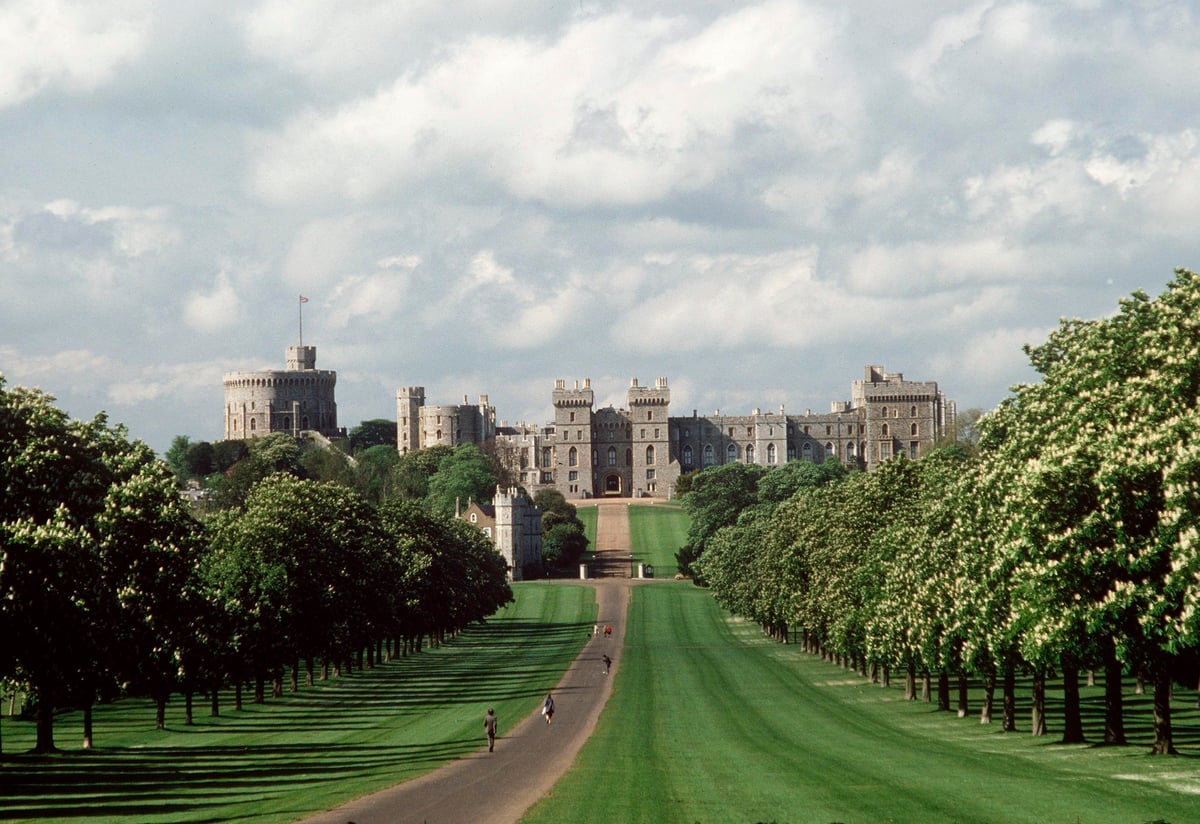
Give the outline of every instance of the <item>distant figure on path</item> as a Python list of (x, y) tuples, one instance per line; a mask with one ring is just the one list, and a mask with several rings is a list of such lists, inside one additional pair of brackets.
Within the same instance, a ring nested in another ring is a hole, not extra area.
[(603, 654), (602, 658), (604, 666), (604, 674), (608, 675), (611, 663), (611, 658), (607, 654)]
[(497, 720), (493, 708), (489, 708), (484, 719), (484, 726), (489, 745), (489, 752), (493, 752), (495, 742), (497, 727)]
[(600, 626), (597, 622), (594, 627), (593, 637), (599, 635), (600, 630)]
[(612, 628), (611, 625), (606, 625), (604, 629), (604, 633), (606, 638), (611, 636), (612, 632)]
[(547, 694), (543, 704), (542, 715), (546, 718), (546, 722), (548, 725), (551, 723), (555, 708), (555, 703), (551, 694)]

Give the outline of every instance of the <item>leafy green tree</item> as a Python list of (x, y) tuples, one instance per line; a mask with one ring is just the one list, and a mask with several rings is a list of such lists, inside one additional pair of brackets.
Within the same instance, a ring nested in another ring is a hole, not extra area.
[(184, 459), (191, 442), (189, 437), (185, 435), (178, 435), (173, 438), (171, 445), (164, 454), (164, 460), (179, 482), (186, 480), (189, 476), (185, 468)]
[(409, 452), (401, 455), (393, 471), (391, 489), (394, 496), (410, 500), (424, 501), (429, 494), (429, 480), (437, 473), (440, 463), (454, 451), (449, 446), (441, 444)]
[(352, 453), (356, 455), (364, 450), (379, 446), (388, 446), (394, 452), (397, 447), (397, 426), (396, 421), (384, 419), (372, 419), (363, 421), (349, 431), (348, 436)]
[(758, 502), (757, 484), (767, 470), (755, 464), (731, 463), (705, 469), (692, 479), (690, 491), (682, 497), (683, 506), (690, 516), (690, 521), (687, 544), (676, 555), (682, 571), (696, 573), (692, 566), (705, 550), (711, 537), (720, 527), (733, 525), (742, 511)]
[(377, 445), (366, 448), (356, 454), (356, 488), (370, 503), (378, 505), (391, 496), (393, 489), (393, 472), (401, 459), (393, 446)]
[(429, 490), (425, 504), (433, 511), (447, 517), (455, 515), (456, 507), (465, 507), (469, 501), (490, 501), (495, 493), (496, 479), (490, 460), (473, 444), (462, 444), (439, 462), (437, 471), (429, 480)]
[(560, 568), (570, 568), (577, 565), (588, 545), (588, 540), (583, 531), (572, 523), (560, 522), (551, 527), (543, 537), (543, 559), (547, 563)]

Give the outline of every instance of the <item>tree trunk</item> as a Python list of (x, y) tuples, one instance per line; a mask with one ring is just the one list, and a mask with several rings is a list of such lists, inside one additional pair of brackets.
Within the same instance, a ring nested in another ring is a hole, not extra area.
[(916, 679), (915, 664), (910, 661), (906, 669), (905, 690), (904, 696), (905, 700), (916, 700)]
[(948, 712), (950, 709), (950, 681), (948, 672), (943, 670), (939, 672), (937, 690), (938, 699), (937, 704), (938, 711)]
[(272, 679), (272, 697), (278, 699), (283, 697), (283, 669), (281, 668), (274, 672)]
[(1045, 700), (1046, 678), (1044, 672), (1038, 671), (1033, 674), (1031, 718), (1031, 734), (1035, 736), (1044, 736), (1047, 732), (1045, 713)]
[(932, 699), (932, 687), (931, 676), (928, 670), (923, 670), (922, 674), (921, 689), (921, 700), (925, 703), (931, 703)]
[(306, 660), (306, 672), (305, 685), (309, 687), (314, 686), (315, 680), (315, 663), (313, 657), (309, 656)]
[(298, 658), (293, 660), (291, 668), (291, 674), (290, 691), (294, 693), (299, 691), (299, 678), (300, 662)]
[(59, 752), (54, 743), (53, 731), (54, 711), (53, 701), (49, 698), (49, 690), (37, 690), (36, 743), (33, 752), (37, 754), (45, 754)]
[(1002, 732), (1015, 732), (1017, 728), (1016, 719), (1015, 672), (1015, 665), (1010, 659), (1005, 661), (1004, 666), (1002, 689), (1003, 719)]
[(235, 710), (240, 711), (243, 709), (243, 698), (242, 694), (243, 690), (243, 686), (241, 680), (237, 679), (235, 683)]
[(983, 690), (983, 697), (980, 715), (980, 724), (990, 725), (992, 720), (994, 705), (994, 698), (996, 683), (996, 676), (994, 667), (989, 666), (984, 673)]
[(1151, 754), (1158, 755), (1174, 755), (1178, 753), (1173, 744), (1173, 736), (1170, 701), (1171, 697), (1171, 681), (1169, 665), (1166, 660), (1157, 660), (1153, 672), (1154, 693), (1153, 708), (1155, 739)]
[(887, 663), (882, 666), (881, 687), (886, 688), (890, 688), (890, 667)]
[(958, 676), (958, 692), (957, 717), (962, 718), (968, 716), (968, 699), (969, 685), (967, 675), (965, 671), (960, 670)]
[(219, 717), (220, 711), (220, 682), (215, 680), (211, 687), (210, 700), (210, 717)]
[(83, 708), (83, 738), (82, 749), (89, 750), (93, 748), (93, 706), (90, 699)]
[(185, 701), (185, 726), (193, 726), (194, 719), (193, 716), (193, 690), (189, 686), (185, 691), (184, 695)]
[(1102, 653), (1104, 666), (1105, 692), (1105, 723), (1104, 744), (1109, 745), (1123, 745), (1127, 744), (1123, 722), (1123, 695), (1122, 690), (1123, 666), (1117, 658), (1114, 640), (1110, 637), (1104, 640)]
[(257, 674), (255, 677), (254, 688), (254, 695), (253, 702), (256, 704), (265, 704), (265, 676), (261, 674)]
[(165, 724), (167, 696), (161, 693), (155, 696), (156, 712), (156, 730), (165, 730), (166, 726)]
[(1082, 723), (1078, 667), (1072, 662), (1062, 661), (1063, 694), (1063, 721), (1064, 727), (1061, 742), (1065, 744), (1072, 744), (1085, 743), (1086, 739), (1084, 733)]

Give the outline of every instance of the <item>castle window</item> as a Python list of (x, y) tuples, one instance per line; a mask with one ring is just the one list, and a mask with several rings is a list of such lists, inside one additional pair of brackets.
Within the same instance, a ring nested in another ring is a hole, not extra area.
[(576, 413), (572, 410), (569, 414), (569, 420), (570, 422), (574, 422)]
[(615, 466), (617, 459), (617, 453), (615, 447), (610, 446), (608, 450), (608, 466)]
[(655, 464), (655, 450), (653, 445), (651, 445), (646, 447), (646, 464), (651, 465)]
[(885, 418), (888, 416), (888, 409), (886, 406), (881, 408), (881, 416)]
[(543, 484), (548, 484), (553, 483), (553, 473), (548, 471), (542, 473), (541, 479)]
[(919, 448), (919, 444), (916, 440), (909, 443), (909, 457), (915, 460), (918, 458)]
[(732, 463), (737, 461), (738, 455), (738, 449), (736, 444), (730, 443), (727, 447), (727, 462)]
[(802, 447), (802, 454), (803, 460), (812, 462), (812, 444), (806, 441)]
[(470, 522), (473, 523), (477, 523), (477, 514), (475, 513), (471, 513), (470, 516)]
[(885, 423), (886, 424), (882, 424), (881, 433), (882, 437), (889, 437), (889, 425)]
[(578, 471), (569, 471), (568, 476), (568, 481), (578, 481)]
[(646, 437), (646, 430), (647, 429), (643, 428), (640, 431), (640, 438), (644, 440)]
[(576, 431), (577, 440), (581, 440), (582, 438), (582, 429)]
[(684, 428), (682, 433), (684, 439), (690, 438), (690, 428)]
[(482, 529), (484, 530), (483, 531), (486, 536), (490, 538), (492, 537), (492, 531), (490, 527), (486, 527)]
[(827, 436), (831, 434), (832, 432), (832, 428), (829, 424), (826, 427), (826, 434)]
[(257, 423), (256, 419), (252, 417), (250, 420), (250, 427), (249, 427), (251, 431), (256, 431)]
[(682, 452), (682, 462), (684, 466), (690, 467), (693, 463), (693, 451), (691, 445), (684, 445)]
[(703, 450), (703, 454), (702, 458), (704, 467), (709, 467), (715, 465), (715, 457), (713, 448), (711, 444), (705, 444)]
[(599, 465), (598, 449), (593, 449), (591, 453), (591, 461), (593, 466)]
[(879, 461), (886, 461), (892, 457), (892, 444), (888, 441), (883, 441), (879, 443)]
[(794, 444), (789, 443), (787, 449), (787, 460), (792, 461), (796, 460), (796, 449)]
[(918, 434), (918, 424), (914, 422), (911, 424), (910, 431), (911, 436), (916, 437)]
[(747, 437), (753, 437), (754, 432), (753, 431), (753, 427), (752, 427), (747, 426), (746, 433)]
[(654, 438), (659, 440), (660, 436), (660, 429), (655, 427), (654, 432)]
[(291, 429), (290, 420), (290, 416), (283, 416), (283, 429)]
[(754, 445), (747, 445), (745, 452), (745, 459), (746, 463), (754, 463)]
[(552, 461), (551, 456), (551, 449), (548, 447), (542, 447), (542, 467), (550, 466)]
[(646, 469), (646, 480), (655, 480), (655, 469), (651, 468)]
[(568, 454), (568, 465), (573, 467), (578, 465), (578, 452), (575, 447), (571, 447)]
[(627, 448), (625, 452), (625, 466), (632, 466), (633, 461), (632, 454), (632, 449)]
[(729, 426), (728, 431), (728, 435), (730, 438), (734, 437), (734, 428)]
[(915, 405), (911, 407), (910, 412), (910, 416), (913, 417), (917, 417), (917, 408)]
[(767, 462), (770, 466), (776, 464), (777, 460), (777, 449), (775, 443), (767, 444), (766, 456), (767, 454)]
[(846, 444), (846, 455), (848, 460), (853, 460), (855, 453), (855, 445), (852, 441)]
[(834, 445), (832, 442), (827, 442), (825, 446), (825, 450), (826, 456), (836, 456), (836, 453)]
[(651, 410), (647, 410), (647, 419), (648, 421), (653, 420), (653, 411)]

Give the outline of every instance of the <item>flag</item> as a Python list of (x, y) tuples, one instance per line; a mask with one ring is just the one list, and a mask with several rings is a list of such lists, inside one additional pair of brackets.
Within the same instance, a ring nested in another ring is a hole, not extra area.
[(299, 296), (299, 301), (300, 303), (304, 303), (308, 302), (308, 298), (302, 295)]

